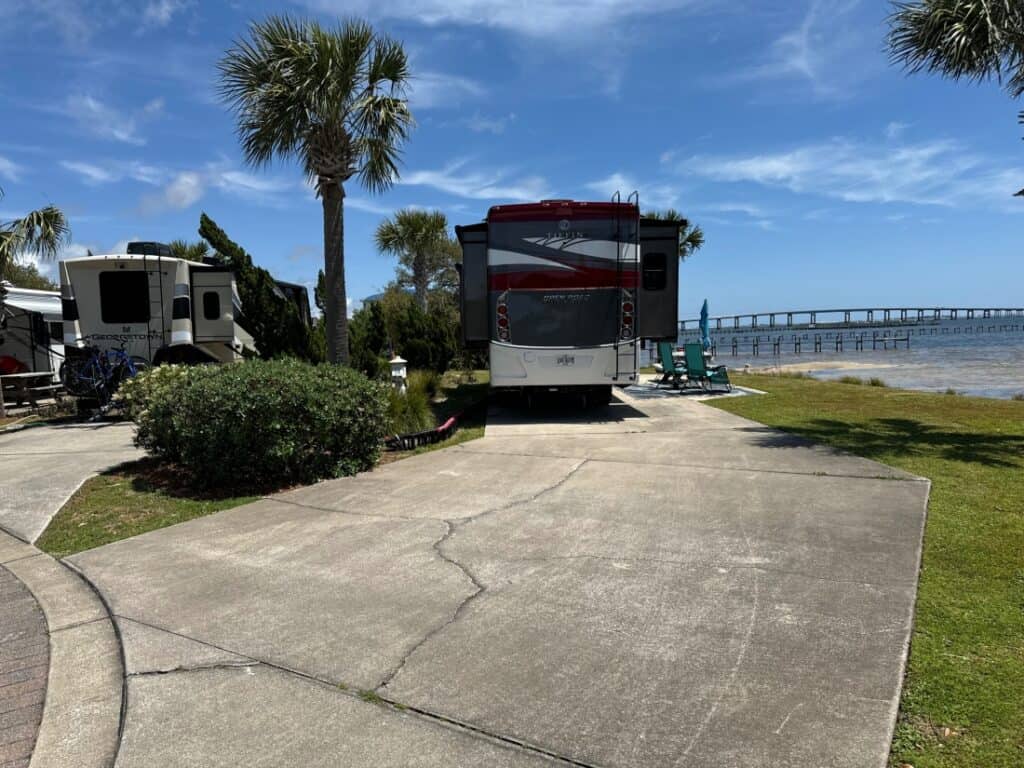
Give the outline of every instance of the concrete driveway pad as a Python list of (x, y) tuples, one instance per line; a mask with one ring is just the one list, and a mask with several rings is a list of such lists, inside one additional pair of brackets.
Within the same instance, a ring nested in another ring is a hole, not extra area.
[(108, 468), (144, 455), (133, 444), (134, 426), (122, 423), (51, 425), (25, 428), (0, 435), (0, 527), (25, 541), (34, 542), (44, 530), (54, 515), (85, 479)]
[[(884, 766), (910, 632), (928, 483), (873, 463), (804, 443), (680, 397), (650, 402), (624, 395), (606, 411), (525, 414), (496, 410), (483, 440), (393, 463), (358, 477), (332, 481), (76, 555), (72, 560), (105, 594), (121, 626), (129, 672), (127, 726), (118, 765), (386, 765), (453, 766), (558, 764), (584, 766)], [(377, 695), (408, 710), (373, 703)]]

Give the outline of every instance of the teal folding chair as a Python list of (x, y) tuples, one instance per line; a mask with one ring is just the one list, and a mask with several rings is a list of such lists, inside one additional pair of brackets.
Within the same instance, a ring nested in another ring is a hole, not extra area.
[(684, 355), (686, 366), (686, 375), (690, 381), (699, 383), (701, 387), (709, 391), (715, 389), (716, 385), (724, 386), (726, 392), (730, 392), (732, 388), (725, 365), (708, 366), (705, 360), (703, 346), (699, 343), (689, 343), (684, 345)]

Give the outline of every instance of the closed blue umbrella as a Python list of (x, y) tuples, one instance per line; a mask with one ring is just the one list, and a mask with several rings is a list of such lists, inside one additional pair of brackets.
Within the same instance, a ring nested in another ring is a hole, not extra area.
[(700, 320), (699, 324), (702, 344), (705, 350), (710, 349), (711, 345), (709, 322), (709, 315), (707, 298), (705, 299), (700, 313)]

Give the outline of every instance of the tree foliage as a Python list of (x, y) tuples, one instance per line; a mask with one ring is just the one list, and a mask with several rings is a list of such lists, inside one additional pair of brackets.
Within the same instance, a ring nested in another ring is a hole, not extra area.
[[(19, 256), (30, 253), (36, 253), (41, 259), (48, 260), (54, 258), (70, 240), (70, 227), (64, 214), (57, 207), (49, 205), (12, 220), (0, 223), (0, 271), (4, 270), (7, 265), (15, 262)], [(0, 200), (5, 195), (0, 188)]]
[(0, 267), (0, 280), (9, 282), (16, 287), (40, 290), (58, 290), (59, 286), (50, 279), (39, 272), (35, 265), (27, 263), (19, 263), (15, 261), (11, 261)]
[(377, 248), (381, 253), (398, 257), (397, 281), (399, 285), (413, 288), (415, 297), (421, 309), (427, 310), (429, 291), (450, 286), (455, 276), (455, 265), (461, 258), (461, 250), (458, 244), (450, 235), (447, 220), (443, 212), (414, 209), (402, 209), (380, 223), (376, 231), (375, 240)]
[(701, 228), (697, 225), (692, 223), (677, 210), (670, 208), (664, 211), (650, 211), (644, 214), (645, 218), (660, 220), (680, 222), (679, 249), (680, 260), (685, 260), (690, 257), (704, 245), (705, 237)]
[(387, 372), (387, 361), (390, 354), (398, 354), (408, 361), (410, 369), (432, 370), (441, 373), (447, 369), (458, 352), (458, 316), (453, 303), (444, 292), (436, 292), (430, 295), (427, 309), (423, 310), (414, 297), (396, 284), (391, 284), (380, 299), (366, 304), (354, 314), (351, 323), (352, 332), (350, 338), (353, 365), (371, 376), (380, 376)]
[(889, 49), (892, 59), (912, 72), (924, 71), (937, 73), (950, 78), (980, 81), (994, 79), (1005, 86), (1015, 99), (1024, 93), (1024, 4), (1017, 0), (918, 0), (914, 2), (895, 2), (890, 17)]
[(376, 33), (368, 23), (353, 19), (331, 27), (283, 16), (273, 16), (251, 25), (247, 39), (238, 40), (220, 61), (221, 95), (234, 112), (244, 157), (253, 166), (262, 167), (275, 158), (299, 160), (322, 200), (324, 217), (325, 307), (327, 345), (331, 362), (346, 362), (349, 355), (344, 268), (343, 211), (344, 183), (353, 177), (372, 193), (386, 190), (397, 177), (401, 148), (414, 125), (404, 93), (410, 76), (406, 54), (400, 42)]
[(252, 336), (261, 357), (268, 359), (284, 356), (290, 356), (313, 361), (318, 360), (310, 329), (303, 321), (295, 304), (281, 293), (268, 270), (255, 266), (250, 255), (236, 243), (204, 212), (200, 219), (199, 234), (214, 249), (216, 258), (234, 271), (244, 315), (243, 325)]
[(191, 261), (200, 262), (209, 255), (209, 247), (207, 243), (203, 241), (199, 241), (191, 243), (181, 239), (177, 239), (170, 242), (168, 246), (173, 257)]

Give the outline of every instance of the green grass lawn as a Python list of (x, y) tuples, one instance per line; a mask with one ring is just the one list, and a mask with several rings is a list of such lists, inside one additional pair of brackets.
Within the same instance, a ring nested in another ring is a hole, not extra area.
[(41, 549), (58, 558), (88, 549), (253, 501), (258, 495), (233, 496), (229, 495), (203, 494), (180, 484), (180, 473), (151, 459), (144, 459), (117, 467), (87, 481), (58, 512), (36, 544)]
[(1024, 403), (765, 375), (733, 375), (735, 383), (766, 391), (766, 395), (711, 401), (715, 407), (929, 478), (932, 484), (912, 646), (892, 755), (892, 764), (919, 767), (1019, 768), (1024, 765)]

